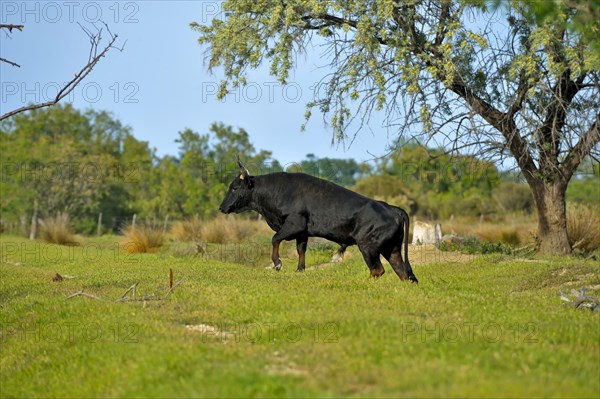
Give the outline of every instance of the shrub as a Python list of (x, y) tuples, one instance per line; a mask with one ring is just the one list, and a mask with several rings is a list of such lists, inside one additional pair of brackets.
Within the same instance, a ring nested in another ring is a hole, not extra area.
[(192, 218), (175, 222), (172, 226), (170, 230), (170, 237), (176, 241), (189, 242), (196, 242), (201, 240), (202, 236), (202, 227), (203, 223), (198, 216), (193, 216)]
[(529, 214), (533, 212), (534, 208), (533, 196), (532, 195), (531, 190), (526, 184), (522, 184), (515, 182), (503, 182), (493, 191), (493, 198), (496, 202), (498, 208), (503, 212), (524, 212)]
[(515, 230), (511, 230), (513, 231), (505, 231), (501, 232), (501, 240), (502, 242), (512, 246), (516, 246), (520, 244), (521, 242), (518, 232)]
[(165, 235), (161, 229), (141, 224), (134, 227), (131, 225), (126, 226), (122, 231), (123, 239), (121, 243), (124, 251), (128, 253), (149, 253), (156, 252), (163, 246), (165, 239)]
[(571, 245), (574, 250), (580, 250), (586, 252), (592, 252), (600, 247), (600, 212), (590, 206), (582, 204), (569, 204), (567, 207), (567, 229)]
[(66, 213), (59, 213), (55, 216), (44, 219), (40, 219), (40, 238), (45, 242), (63, 245), (79, 245), (80, 243), (79, 239), (74, 234), (71, 225), (71, 221), (69, 215)]
[(459, 242), (441, 242), (439, 249), (443, 251), (456, 251), (468, 254), (488, 254), (493, 253), (512, 254), (513, 249), (502, 243), (492, 243), (473, 236), (470, 236)]

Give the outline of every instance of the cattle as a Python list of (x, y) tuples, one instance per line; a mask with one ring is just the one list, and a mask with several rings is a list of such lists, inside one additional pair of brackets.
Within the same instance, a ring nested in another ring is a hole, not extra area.
[[(408, 259), (408, 242), (409, 220), (407, 213), (403, 209), (378, 201), (366, 197), (328, 181), (302, 173), (274, 173), (252, 177), (249, 172), (238, 159), (240, 171), (232, 181), (219, 209), (223, 213), (238, 213), (252, 210), (262, 215), (270, 227), (275, 233), (272, 239), (272, 260), (276, 270), (281, 270), (282, 264), (279, 255), (279, 246), (282, 241), (296, 240), (296, 246), (299, 257), (297, 271), (305, 270), (305, 255), (309, 237), (321, 237), (341, 245), (338, 254), (342, 254), (347, 246), (357, 245), (373, 277), (381, 277), (385, 272), (379, 256), (383, 255), (400, 279), (418, 283)], [(402, 244), (404, 240), (405, 254), (402, 258)]]

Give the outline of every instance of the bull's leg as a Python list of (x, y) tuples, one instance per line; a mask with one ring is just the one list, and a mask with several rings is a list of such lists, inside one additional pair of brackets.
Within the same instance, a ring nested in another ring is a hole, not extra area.
[(337, 251), (333, 256), (331, 260), (331, 262), (335, 263), (342, 262), (343, 260), (344, 254), (347, 247), (347, 245), (345, 244), (341, 244)]
[(401, 252), (401, 248), (400, 246), (394, 247), (390, 255), (385, 257), (392, 267), (395, 272), (401, 280), (409, 280), (412, 282), (418, 283), (418, 281), (412, 270), (412, 269), (408, 261), (404, 262)]
[(378, 277), (382, 276), (385, 272), (380, 260), (380, 256), (379, 252), (370, 248), (364, 248), (359, 245), (359, 249), (366, 263), (370, 270), (371, 277)]
[(273, 245), (272, 252), (272, 257), (271, 257), (273, 264), (274, 268), (278, 271), (282, 268), (282, 263), (279, 256), (279, 250), (280, 242), (282, 241), (275, 241), (273, 238), (272, 243), (272, 247)]
[(282, 265), (279, 255), (279, 247), (282, 240), (290, 240), (299, 236), (302, 236), (306, 234), (306, 218), (301, 215), (289, 215), (280, 230), (273, 236), (272, 241), (273, 248), (272, 257), (274, 268), (278, 271), (281, 269)]
[(308, 240), (308, 236), (304, 236), (296, 239), (296, 245), (299, 258), (297, 271), (304, 271), (305, 267), (305, 256)]

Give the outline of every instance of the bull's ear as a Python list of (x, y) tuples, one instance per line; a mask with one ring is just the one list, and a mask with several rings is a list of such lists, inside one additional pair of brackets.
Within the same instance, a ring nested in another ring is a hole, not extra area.
[(249, 172), (246, 167), (242, 164), (240, 159), (238, 155), (237, 158), (237, 162), (240, 169), (240, 179), (243, 180), (248, 180), (249, 176), (250, 176)]

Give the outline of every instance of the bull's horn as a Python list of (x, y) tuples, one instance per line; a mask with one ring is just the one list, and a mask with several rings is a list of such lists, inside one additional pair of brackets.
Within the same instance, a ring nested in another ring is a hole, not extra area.
[(239, 155), (236, 155), (238, 165), (240, 168), (240, 179), (242, 179), (242, 180), (247, 176), (249, 176), (249, 172), (245, 166), (242, 163), (239, 157)]

